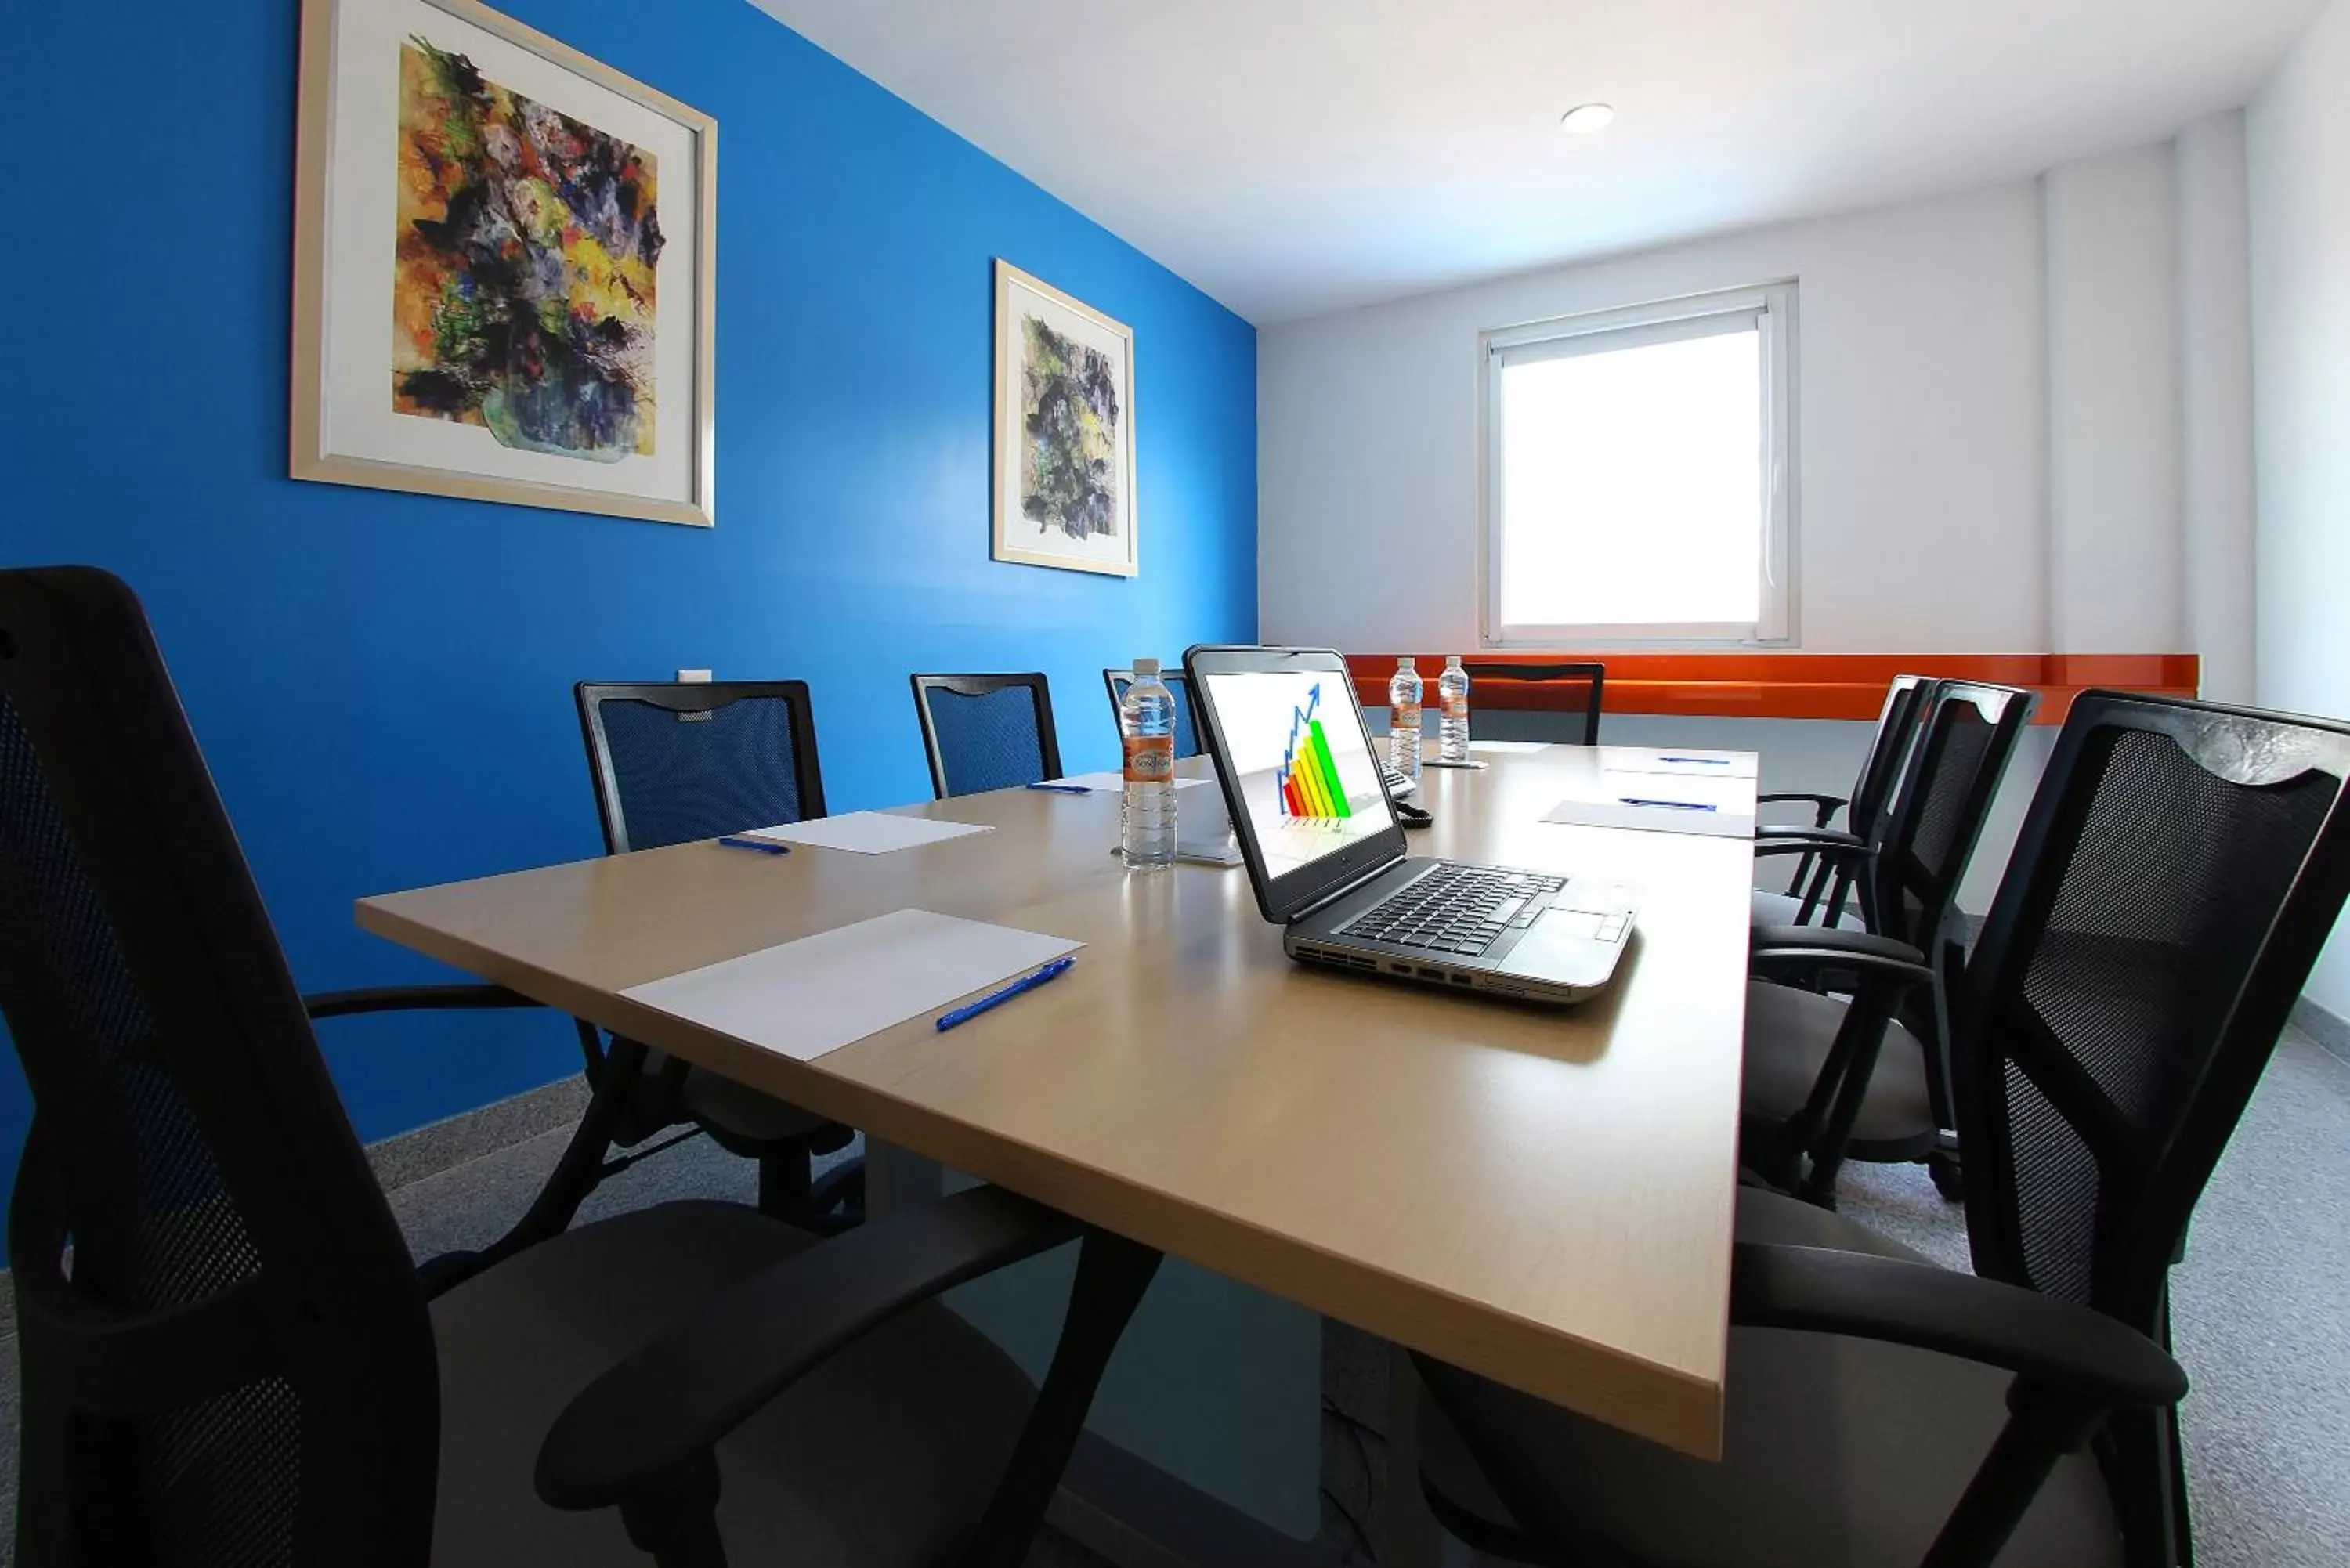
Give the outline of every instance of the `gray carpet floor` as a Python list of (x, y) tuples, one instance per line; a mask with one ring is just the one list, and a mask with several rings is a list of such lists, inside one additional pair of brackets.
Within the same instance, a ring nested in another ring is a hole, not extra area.
[[(2350, 1561), (2350, 1065), (2296, 1033), (2286, 1038), (2203, 1199), (2184, 1262), (2174, 1274), (2177, 1349), (2195, 1385), (2184, 1409), (2200, 1568), (2336, 1568)], [(1334, 1323), (1325, 1337), (1325, 1560), (1346, 1568), (1378, 1562), (1384, 1492), (1388, 1352), (1384, 1344)], [(417, 1256), (487, 1243), (512, 1223), (549, 1170), (567, 1131), (558, 1127), (394, 1188), (390, 1199)], [(1920, 1168), (1855, 1166), (1843, 1183), (1845, 1210), (1955, 1269), (1968, 1266), (1962, 1213), (1939, 1197)], [(699, 1138), (646, 1161), (604, 1185), (588, 1203), (583, 1220), (686, 1195), (753, 1199), (754, 1168)], [(0, 1422), (14, 1429), (17, 1378), (13, 1313), (0, 1318)], [(1037, 1543), (1031, 1568), (1105, 1568), (1098, 1557), (1054, 1536)], [(13, 1444), (0, 1449), (0, 1518), (13, 1518), (16, 1484)], [(14, 1544), (0, 1535), (0, 1568)]]

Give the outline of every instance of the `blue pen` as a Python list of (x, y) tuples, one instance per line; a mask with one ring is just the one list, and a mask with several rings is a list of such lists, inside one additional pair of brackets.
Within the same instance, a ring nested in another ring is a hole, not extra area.
[(1633, 806), (1663, 808), (1711, 813), (1718, 810), (1714, 805), (1680, 801), (1624, 797), (1619, 797), (1619, 803)]
[(1719, 758), (1665, 755), (1660, 755), (1659, 760), (1665, 763), (1730, 766), (1728, 759)]
[(740, 836), (723, 836), (716, 841), (720, 846), (754, 851), (773, 856), (788, 855), (791, 851), (788, 846)]
[(1029, 783), (1024, 787), (1030, 790), (1069, 794), (1086, 794), (1091, 793), (1086, 786), (1046, 782)]
[(1066, 971), (1075, 962), (1074, 955), (1063, 955), (1040, 969), (979, 1000), (942, 1014), (936, 1022), (936, 1029), (941, 1032), (955, 1027), (1015, 996), (1046, 983)]

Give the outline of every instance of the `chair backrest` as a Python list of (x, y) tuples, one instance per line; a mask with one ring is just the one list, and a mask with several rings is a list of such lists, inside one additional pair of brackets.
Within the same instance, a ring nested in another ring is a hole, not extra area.
[(1913, 750), (1921, 721), (1939, 681), (1914, 674), (1898, 674), (1889, 683), (1877, 724), (1846, 810), (1849, 832), (1866, 840), (1872, 837), (1895, 795)]
[(2178, 1251), (2189, 1213), (2247, 1102), (2350, 888), (2349, 725), (2146, 697), (2095, 691), (2077, 699), (2054, 750), (1970, 967), (1954, 1043), (1970, 1236), (1977, 1272), (2098, 1307), (2150, 1332), (2158, 1327), (2168, 1269)]
[[(1176, 699), (1175, 755), (1179, 760), (1199, 754), (1197, 717), (1188, 680), (1182, 670), (1162, 670), (1159, 678)], [(1131, 669), (1105, 669), (1103, 674), (1108, 695), (1114, 728), (1119, 723), (1123, 698), (1135, 679)]]
[(801, 681), (690, 683), (578, 684), (575, 692), (608, 852), (617, 854), (695, 841), (827, 815), (808, 690)]
[[(1597, 745), (1605, 688), (1605, 665), (1597, 662), (1512, 662), (1463, 659), (1463, 667), (1471, 678), (1471, 731), (1472, 738), (1540, 740), (1587, 745)], [(1540, 710), (1498, 709), (1481, 705), (1476, 699), (1476, 682), (1490, 679), (1544, 683), (1545, 701)], [(1433, 696), (1435, 675), (1426, 675), (1428, 691)]]
[(429, 1552), (440, 1417), (433, 1337), (412, 1262), (333, 1088), (268, 919), (135, 597), (118, 579), (87, 567), (0, 571), (0, 1002), (36, 1110), (9, 1221), (23, 1382), (18, 1561), (157, 1564), (424, 1564)]
[(1041, 673), (912, 676), (910, 680), (936, 797), (940, 798), (990, 791), (1061, 777), (1062, 770), (1046, 677)]
[(1954, 681), (1935, 683), (1928, 696), (1916, 745), (1875, 843), (1877, 852), (1861, 885), (1870, 929), (1933, 954), (1939, 951), (1956, 908), (1956, 896), (2021, 735), (2037, 704), (2034, 693), (2014, 688)]
[[(2047, 766), (1970, 966), (1954, 1030), (1953, 1076), (1970, 1246), (1976, 1272), (2099, 1309), (2167, 1343), (2168, 1270), (2182, 1250), (2191, 1212), (2271, 1057), (2293, 1006), (2350, 892), (2350, 726), (2170, 700), (2094, 691), (2076, 700)], [(2103, 1448), (2136, 1561), (2178, 1562), (2191, 1532), (2174, 1413), (2118, 1414)]]

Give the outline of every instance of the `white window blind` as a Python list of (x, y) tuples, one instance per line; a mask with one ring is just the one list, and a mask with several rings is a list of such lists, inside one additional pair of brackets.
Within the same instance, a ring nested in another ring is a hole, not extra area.
[(1791, 425), (1793, 285), (1783, 285), (1487, 334), (1488, 447), (1486, 483), (1487, 641), (1497, 644), (1659, 640), (1776, 642), (1793, 638)]

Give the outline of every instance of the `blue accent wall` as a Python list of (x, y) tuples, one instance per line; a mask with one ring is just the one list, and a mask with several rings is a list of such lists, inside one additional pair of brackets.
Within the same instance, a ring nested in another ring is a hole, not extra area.
[[(1255, 628), (1255, 337), (1253, 328), (1121, 241), (740, 0), (506, 0), (508, 12), (719, 119), (718, 525), (714, 531), (289, 482), (286, 474), (297, 0), (24, 0), (9, 6), (0, 143), (14, 152), (18, 214), (0, 382), (0, 564), (86, 561), (117, 571), (140, 591), (303, 988), (433, 979), (435, 967), (355, 929), (350, 905), (362, 895), (586, 857), (601, 849), (569, 689), (579, 679), (668, 679), (681, 666), (811, 682), (830, 805), (839, 811), (929, 796), (906, 674), (916, 669), (1047, 670), (1070, 770), (1110, 766), (1117, 750), (1098, 670), (1201, 639), (1253, 639)], [(989, 561), (993, 257), (1002, 255), (1128, 323), (1136, 334), (1141, 574), (1131, 581)], [(576, 1044), (556, 1020), (511, 1015), (326, 1024), (328, 1055), (360, 1136), (377, 1138), (575, 1072)], [(0, 1172), (12, 1179), (29, 1110), (12, 1054), (0, 1067)]]

